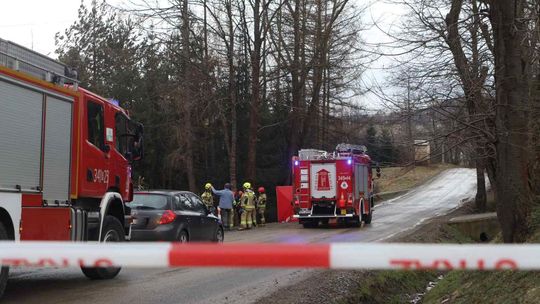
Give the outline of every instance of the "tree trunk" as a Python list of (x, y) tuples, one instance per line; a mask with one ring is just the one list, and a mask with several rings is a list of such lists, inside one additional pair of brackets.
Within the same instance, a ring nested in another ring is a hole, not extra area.
[[(301, 33), (300, 22), (301, 0), (295, 0), (294, 8), (291, 12), (293, 19), (293, 37), (294, 41), (293, 50), (293, 60), (290, 68), (292, 92), (292, 107), (289, 120), (290, 121), (289, 128), (289, 140), (288, 157), (289, 169), (292, 164), (292, 158), (297, 152), (300, 146), (300, 140), (301, 112), (302, 85), (300, 79), (302, 73), (300, 63)], [(290, 173), (287, 183), (288, 185), (290, 182)]]
[(524, 18), (524, 0), (507, 0), (503, 1), (493, 0), (491, 4), (490, 17), (494, 34), (495, 56), (496, 101), (497, 105), (495, 122), (497, 130), (497, 167), (496, 174), (497, 212), (501, 227), (504, 242), (525, 242), (530, 231), (529, 224), (532, 205), (531, 192), (528, 183), (528, 168), (529, 154), (527, 149), (529, 140), (528, 133), (528, 114), (527, 83), (528, 65), (522, 44), (527, 30)]
[[(232, 5), (229, 0), (227, 8), (228, 21), (229, 39), (227, 54), (229, 70), (228, 80), (229, 88), (229, 99), (231, 110), (231, 136), (229, 152), (229, 175), (232, 186), (236, 191), (237, 183), (237, 94), (236, 96), (237, 89), (235, 77), (234, 54), (234, 45), (235, 41), (234, 36), (234, 31), (232, 9)], [(224, 131), (228, 133), (228, 130)]]
[[(473, 126), (477, 125), (477, 115), (479, 106), (483, 101), (482, 91), (487, 75), (487, 69), (483, 68), (479, 60), (478, 32), (480, 28), (480, 20), (477, 15), (478, 9), (476, 1), (472, 0), (472, 8), (474, 15), (474, 25), (470, 28), (471, 54), (472, 59), (468, 60), (463, 49), (459, 32), (459, 18), (463, 2), (462, 0), (453, 0), (451, 8), (445, 20), (448, 31), (448, 35), (446, 41), (452, 53), (454, 60), (465, 96), (466, 107), (468, 114), (467, 121)], [(476, 210), (484, 211), (486, 207), (485, 164), (485, 149), (481, 146), (491, 139), (485, 133), (480, 131), (479, 128), (471, 128), (469, 132), (472, 142), (477, 173), (477, 191), (475, 201)]]
[(248, 154), (246, 172), (246, 179), (254, 183), (256, 179), (256, 155), (258, 134), (259, 122), (260, 100), (260, 81), (261, 59), (261, 48), (262, 44), (261, 37), (261, 16), (259, 11), (260, 9), (260, 0), (254, 0), (253, 5), (253, 14), (254, 22), (253, 35), (254, 43), (250, 58), (251, 62), (251, 96), (250, 117), (248, 143)]
[(485, 212), (487, 204), (486, 184), (485, 175), (485, 170), (484, 166), (483, 161), (477, 157), (476, 161), (477, 185), (477, 192), (475, 198), (475, 206), (477, 210), (481, 212)]
[(183, 50), (182, 51), (182, 59), (184, 63), (183, 67), (184, 71), (183, 79), (185, 85), (183, 89), (183, 94), (181, 101), (183, 105), (185, 137), (185, 157), (186, 171), (188, 179), (188, 183), (190, 191), (195, 192), (196, 190), (196, 182), (194, 170), (193, 135), (193, 128), (191, 115), (192, 105), (192, 98), (190, 82), (189, 83), (191, 66), (190, 59), (190, 53), (189, 49), (190, 45), (189, 40), (189, 17), (188, 0), (183, 0), (182, 11), (182, 19), (183, 21), (181, 30)]
[[(312, 61), (313, 62), (312, 69), (313, 70), (311, 99), (303, 125), (302, 130), (303, 136), (315, 139), (311, 142), (316, 142), (318, 131), (318, 118), (320, 115), (320, 96), (323, 78), (323, 71), (325, 63), (325, 57), (326, 47), (325, 38), (323, 34), (322, 15), (322, 0), (317, 0), (316, 5), (317, 15), (315, 27), (315, 36), (313, 42), (314, 43), (313, 48), (314, 53)], [(320, 145), (318, 148), (322, 148)]]
[(407, 115), (407, 126), (408, 148), (410, 165), (414, 167), (416, 164), (415, 145), (414, 141), (413, 128), (413, 113), (412, 109), (410, 91), (411, 91), (410, 84), (410, 79), (408, 75), (407, 78), (407, 98), (406, 102), (407, 112), (406, 117)]

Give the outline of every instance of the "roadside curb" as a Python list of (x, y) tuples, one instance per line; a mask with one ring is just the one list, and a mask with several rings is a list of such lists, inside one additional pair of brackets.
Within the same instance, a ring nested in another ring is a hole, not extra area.
[(383, 192), (374, 194), (375, 202), (375, 204), (378, 204), (384, 201), (392, 199), (405, 194), (414, 188), (408, 188), (410, 189), (400, 190), (399, 191)]

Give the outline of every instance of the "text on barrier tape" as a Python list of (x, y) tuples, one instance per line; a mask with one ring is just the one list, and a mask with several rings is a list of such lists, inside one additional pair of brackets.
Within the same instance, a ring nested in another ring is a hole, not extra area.
[(489, 245), (419, 244), (344, 243), (318, 244), (186, 244), (160, 243), (106, 243), (40, 242), (10, 242), (2, 241), (0, 245), (0, 264), (6, 266), (47, 267), (107, 267), (112, 266), (145, 268), (166, 267), (221, 267), (266, 268), (318, 268), (341, 269), (443, 269), (484, 270), (505, 269), (540, 270), (540, 245)]

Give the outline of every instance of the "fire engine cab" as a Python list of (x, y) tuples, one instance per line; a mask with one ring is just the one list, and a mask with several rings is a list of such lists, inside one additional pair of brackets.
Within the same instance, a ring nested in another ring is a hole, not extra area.
[[(129, 237), (129, 208), (124, 204), (133, 198), (133, 186), (131, 176), (132, 162), (142, 157), (142, 125), (131, 121), (127, 111), (121, 108), (116, 101), (106, 99), (78, 86), (75, 72), (61, 63), (11, 42), (0, 39), (0, 239), (20, 241), (33, 240), (82, 241), (90, 240), (107, 242), (122, 241)], [(84, 275), (94, 279), (107, 279), (118, 275), (120, 268), (103, 268), (83, 267)], [(6, 286), (8, 268), (3, 266), (0, 273), (0, 296)]]
[[(373, 211), (373, 189), (372, 160), (367, 154), (366, 146), (346, 144), (339, 144), (334, 152), (330, 153), (325, 151), (309, 149), (300, 150), (298, 156), (293, 157), (293, 197), (294, 215), (304, 227), (315, 227), (321, 222), (325, 224), (342, 222), (360, 226), (363, 220), (366, 224), (371, 223)], [(380, 175), (380, 170), (377, 166), (377, 175)]]

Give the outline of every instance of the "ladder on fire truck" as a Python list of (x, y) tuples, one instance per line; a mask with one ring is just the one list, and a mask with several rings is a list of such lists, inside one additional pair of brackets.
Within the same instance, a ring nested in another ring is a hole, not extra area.
[(367, 150), (366, 146), (362, 145), (358, 145), (343, 143), (337, 145), (333, 153), (328, 152), (323, 150), (311, 149), (305, 149), (299, 150), (298, 160), (324, 160), (337, 159), (341, 157), (345, 157), (353, 155), (367, 154)]
[(0, 38), (0, 65), (19, 72), (23, 72), (31, 75), (39, 79), (62, 86), (65, 85), (72, 85), (76, 91), (78, 87), (77, 72), (64, 64), (34, 51), (9, 41)]

